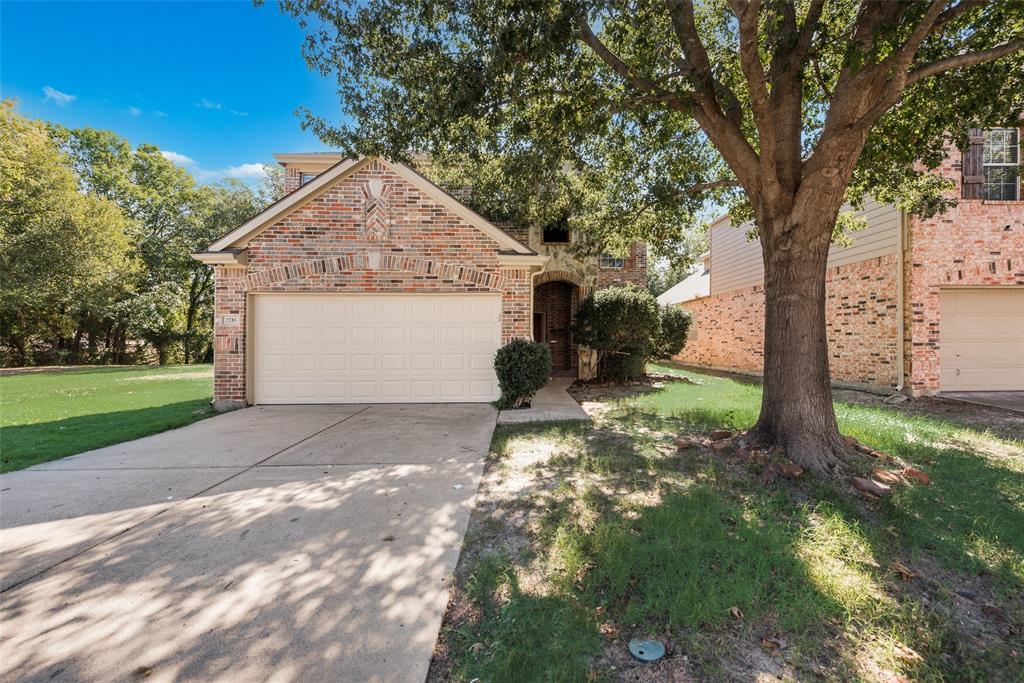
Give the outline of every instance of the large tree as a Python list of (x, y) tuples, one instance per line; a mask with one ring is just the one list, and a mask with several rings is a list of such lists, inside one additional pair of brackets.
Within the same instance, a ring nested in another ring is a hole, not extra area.
[(707, 199), (727, 202), (734, 218), (753, 218), (762, 243), (766, 299), (763, 404), (750, 437), (766, 445), (783, 447), (795, 461), (820, 471), (839, 465), (846, 454), (831, 403), (825, 319), (825, 262), (843, 205), (871, 194), (921, 213), (941, 209), (943, 182), (926, 170), (939, 162), (947, 135), (962, 142), (968, 128), (1019, 122), (1024, 106), (1024, 10), (1020, 1), (932, 0), (660, 0), (656, 1), (512, 0), (281, 0), (283, 10), (299, 18), (307, 30), (306, 56), (312, 66), (336, 76), (348, 121), (338, 126), (307, 114), (306, 124), (325, 140), (349, 151), (409, 158), (413, 149), (442, 160), (499, 161), (511, 192), (521, 187), (535, 195), (563, 186), (565, 176), (583, 178), (591, 201), (577, 202), (575, 217), (599, 243), (639, 238), (666, 241), (666, 231), (681, 231)]

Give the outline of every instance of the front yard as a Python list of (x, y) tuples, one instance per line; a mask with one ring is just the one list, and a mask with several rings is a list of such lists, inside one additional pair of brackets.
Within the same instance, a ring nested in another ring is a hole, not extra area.
[[(756, 384), (669, 368), (657, 368), (696, 381), (616, 388), (587, 387), (577, 394), (594, 423), (498, 427), (429, 680), (489, 681), (578, 680), (658, 681), (811, 679), (889, 681), (924, 680), (1019, 680), (1024, 661), (1024, 418), (998, 411), (940, 401), (914, 401), (892, 409), (866, 393), (840, 392), (837, 407), (842, 431), (929, 474), (930, 484), (901, 483), (881, 500), (856, 493), (847, 481), (824, 481), (804, 473), (793, 480), (778, 476), (767, 462), (709, 449), (702, 439), (711, 430), (748, 428), (756, 418), (761, 390)], [(626, 650), (629, 639), (656, 635), (668, 645), (668, 655), (657, 664), (639, 665)], [(680, 433), (698, 438), (696, 446), (678, 451), (673, 442)]]
[(62, 370), (41, 370), (0, 376), (0, 471), (7, 472), (92, 449), (133, 439), (187, 424), (213, 414), (208, 404), (212, 395), (212, 365), (194, 365), (171, 367), (93, 367)]

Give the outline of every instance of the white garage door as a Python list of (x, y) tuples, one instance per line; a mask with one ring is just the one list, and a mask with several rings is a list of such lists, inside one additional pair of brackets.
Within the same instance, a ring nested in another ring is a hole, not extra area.
[(499, 397), (492, 359), (500, 344), (500, 295), (382, 295), (264, 294), (253, 297), (253, 371), (255, 403), (469, 402), (487, 402)]
[(1024, 289), (996, 288), (976, 288), (978, 289), (943, 290), (940, 295), (941, 390), (947, 391), (1024, 390)]

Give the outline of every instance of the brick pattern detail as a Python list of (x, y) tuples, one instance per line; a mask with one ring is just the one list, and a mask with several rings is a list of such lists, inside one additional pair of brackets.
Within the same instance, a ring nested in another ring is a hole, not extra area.
[[(248, 246), (246, 267), (216, 267), (216, 303), (215, 400), (245, 400), (245, 293), (250, 292), (430, 293), (502, 292), (502, 341), (531, 337), (531, 272), (524, 268), (502, 268), (498, 262), (498, 243), (419, 191), (377, 159), (251, 239)], [(384, 240), (367, 241), (364, 189), (371, 181), (389, 186), (388, 207), (391, 222), (389, 233)], [(241, 316), (240, 325), (229, 328), (219, 324), (221, 314)]]
[[(912, 217), (907, 231), (908, 252), (905, 261), (905, 322), (905, 370), (909, 389), (915, 394), (934, 394), (940, 390), (940, 292), (943, 287), (970, 286), (1024, 286), (1024, 201), (989, 201), (978, 199), (959, 199), (958, 206), (943, 214), (927, 219)], [(951, 195), (960, 197), (962, 155), (954, 145), (949, 145), (945, 161), (937, 170), (957, 184)]]
[[(833, 380), (879, 386), (894, 386), (899, 383), (897, 342), (898, 334), (896, 283), (897, 258), (891, 255), (829, 269), (827, 274), (826, 309), (830, 356), (830, 369)], [(695, 314), (696, 330), (676, 360), (689, 364), (726, 369), (761, 372), (763, 364), (764, 287), (756, 286), (681, 304)]]

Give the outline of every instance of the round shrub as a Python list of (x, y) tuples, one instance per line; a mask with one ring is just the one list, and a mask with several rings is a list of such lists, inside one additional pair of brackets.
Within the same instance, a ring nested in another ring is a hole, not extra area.
[(573, 328), (573, 333), (576, 343), (598, 351), (598, 374), (600, 378), (618, 380), (629, 379), (642, 375), (645, 363), (654, 353), (660, 334), (660, 312), (656, 300), (647, 290), (632, 286), (602, 288), (584, 298), (580, 303)]
[(552, 369), (552, 355), (548, 344), (522, 339), (511, 341), (496, 352), (494, 364), (501, 392), (501, 397), (498, 402), (500, 408), (509, 408), (518, 407), (531, 399), (533, 395), (547, 383)]
[(692, 312), (675, 305), (666, 305), (661, 308), (659, 336), (657, 342), (656, 357), (665, 359), (673, 357), (680, 352), (685, 345), (688, 333), (692, 323)]

